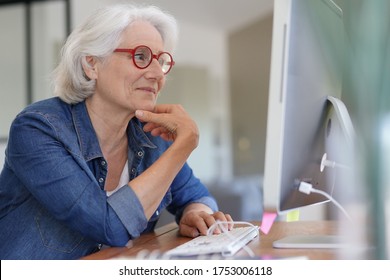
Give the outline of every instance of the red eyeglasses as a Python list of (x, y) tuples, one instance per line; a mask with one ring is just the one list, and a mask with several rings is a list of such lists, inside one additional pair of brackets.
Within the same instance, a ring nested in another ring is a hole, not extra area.
[(164, 74), (167, 74), (172, 68), (175, 63), (170, 53), (166, 52), (162, 52), (157, 54), (153, 54), (152, 50), (148, 47), (144, 45), (140, 45), (133, 49), (129, 49), (119, 48), (114, 50), (114, 52), (123, 52), (132, 54), (132, 59), (135, 66), (140, 69), (144, 69), (148, 67), (151, 63), (154, 57), (158, 61)]

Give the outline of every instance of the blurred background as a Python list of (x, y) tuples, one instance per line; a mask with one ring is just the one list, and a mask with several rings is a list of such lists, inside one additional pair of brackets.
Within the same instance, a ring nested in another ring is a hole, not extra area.
[[(217, 199), (223, 211), (231, 213), (235, 220), (260, 220), (263, 210), (274, 211), (277, 196), (276, 189), (263, 190), (262, 183), (264, 164), (273, 17), (273, 0), (144, 0), (131, 2), (153, 4), (172, 14), (178, 21), (180, 29), (179, 43), (173, 57), (177, 63), (169, 75), (166, 87), (162, 93), (159, 102), (181, 103), (198, 123), (201, 135), (199, 148), (192, 154), (189, 162), (197, 176), (206, 184)], [(389, 76), (390, 55), (389, 0), (334, 0), (343, 9), (347, 39), (347, 73), (343, 90), (343, 98), (361, 136), (358, 140), (362, 197), (368, 197), (371, 226), (384, 228), (373, 234), (378, 244), (386, 241), (386, 222), (390, 215), (388, 185), (390, 181), (386, 167), (390, 143), (388, 132), (390, 128), (389, 109), (390, 95)], [(0, 0), (0, 165), (4, 163), (4, 153), (10, 123), (18, 112), (29, 103), (52, 96), (49, 77), (57, 63), (61, 47), (71, 30), (88, 16), (92, 10), (107, 4), (131, 1), (99, 0), (80, 0), (12, 1)], [(325, 209), (317, 206), (302, 214), (301, 219), (327, 218)]]

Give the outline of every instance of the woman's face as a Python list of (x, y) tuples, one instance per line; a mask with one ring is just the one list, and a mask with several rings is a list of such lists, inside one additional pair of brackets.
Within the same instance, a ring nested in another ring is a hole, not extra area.
[[(97, 67), (96, 88), (93, 98), (99, 98), (106, 105), (110, 106), (117, 113), (124, 112), (131, 115), (138, 109), (152, 111), (156, 103), (158, 94), (165, 83), (165, 77), (160, 65), (156, 59), (152, 59), (151, 65), (144, 69), (139, 69), (133, 63), (131, 54), (115, 52), (103, 62), (98, 62)], [(149, 47), (154, 54), (164, 51), (164, 45), (160, 34), (150, 23), (143, 21), (136, 21), (129, 26), (124, 32), (122, 36), (122, 40), (118, 48), (133, 49), (140, 45), (145, 45)]]

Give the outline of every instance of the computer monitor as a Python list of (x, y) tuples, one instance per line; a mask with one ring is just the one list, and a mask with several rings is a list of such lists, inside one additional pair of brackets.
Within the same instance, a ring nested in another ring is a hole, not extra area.
[[(341, 185), (348, 181), (352, 173), (350, 164), (354, 134), (352, 124), (348, 112), (341, 99), (344, 59), (344, 40), (343, 11), (331, 0), (275, 0), (269, 100), (264, 181), (264, 189), (278, 189), (277, 212), (281, 214), (310, 205), (325, 203), (331, 200), (335, 201)], [(331, 248), (341, 246), (337, 236), (300, 236), (287, 240), (275, 242), (274, 247)], [(307, 188), (313, 188), (319, 192), (304, 193)]]

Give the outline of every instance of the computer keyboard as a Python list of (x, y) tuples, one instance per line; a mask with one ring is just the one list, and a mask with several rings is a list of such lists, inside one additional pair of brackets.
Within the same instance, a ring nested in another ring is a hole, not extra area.
[(236, 227), (229, 231), (223, 232), (220, 234), (215, 234), (204, 236), (199, 236), (171, 250), (166, 252), (165, 255), (169, 257), (179, 256), (186, 257), (199, 255), (214, 254), (220, 254), (223, 256), (232, 256), (242, 248), (249, 242), (255, 238), (259, 233), (259, 228), (256, 226), (247, 226), (245, 227)]

